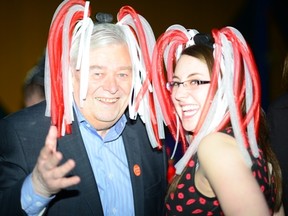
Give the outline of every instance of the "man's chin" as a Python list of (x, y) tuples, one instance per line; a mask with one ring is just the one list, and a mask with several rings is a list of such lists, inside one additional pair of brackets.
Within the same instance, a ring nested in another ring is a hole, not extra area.
[[(99, 125), (103, 125), (104, 128), (108, 129), (112, 127), (119, 119), (118, 115), (117, 117), (109, 117), (103, 118), (103, 115), (102, 117), (97, 119), (97, 121)], [(106, 128), (105, 126), (106, 124)]]

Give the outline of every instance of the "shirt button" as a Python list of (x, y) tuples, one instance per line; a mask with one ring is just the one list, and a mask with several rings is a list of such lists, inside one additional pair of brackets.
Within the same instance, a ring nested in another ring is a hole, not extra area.
[(108, 176), (108, 177), (110, 180), (114, 179), (113, 173), (109, 173)]
[(35, 203), (36, 206), (39, 207), (43, 205), (42, 203), (38, 201), (38, 202)]
[(32, 197), (30, 196), (26, 196), (26, 200), (29, 202), (33, 201), (32, 200)]

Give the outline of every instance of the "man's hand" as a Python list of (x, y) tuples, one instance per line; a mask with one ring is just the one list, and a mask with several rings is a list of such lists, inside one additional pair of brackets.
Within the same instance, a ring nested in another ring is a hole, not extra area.
[(57, 152), (57, 130), (55, 126), (51, 126), (45, 141), (45, 145), (42, 149), (38, 158), (37, 163), (32, 173), (32, 179), (33, 187), (36, 193), (43, 196), (48, 197), (59, 192), (61, 189), (78, 184), (80, 181), (80, 176), (65, 177), (65, 175), (71, 171), (76, 165), (74, 160), (68, 160), (62, 165), (58, 166), (63, 156), (62, 156), (61, 152)]

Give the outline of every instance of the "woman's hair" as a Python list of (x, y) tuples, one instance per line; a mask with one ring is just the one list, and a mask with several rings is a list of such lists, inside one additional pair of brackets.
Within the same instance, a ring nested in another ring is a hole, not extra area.
[(203, 44), (201, 44), (197, 45), (191, 46), (183, 50), (181, 55), (187, 55), (193, 57), (194, 57), (200, 60), (207, 65), (210, 74), (211, 76), (214, 61), (213, 54), (213, 49)]
[[(275, 155), (271, 148), (270, 143), (268, 137), (268, 133), (266, 124), (266, 120), (263, 110), (260, 116), (260, 120), (259, 137), (257, 141), (259, 146), (264, 153), (264, 157), (265, 157), (267, 162), (271, 164), (273, 168), (270, 179), (274, 181), (275, 185), (276, 196), (274, 211), (278, 211), (281, 205), (282, 193), (281, 175), (281, 171), (278, 160), (277, 160)], [(181, 55), (187, 55), (198, 59), (207, 65), (208, 68), (211, 75), (214, 62), (213, 51), (212, 47), (205, 44), (197, 44), (188, 47), (182, 51)], [(180, 175), (176, 175), (171, 184), (168, 191), (167, 196), (176, 189), (178, 183), (182, 176), (185, 171), (183, 171)], [(242, 104), (242, 112), (245, 112), (245, 104)], [(229, 121), (226, 126), (227, 127), (232, 126)], [(268, 165), (267, 163), (267, 167), (269, 167)]]
[[(258, 144), (260, 148), (261, 148), (268, 163), (272, 165), (271, 175), (269, 177), (271, 183), (271, 179), (273, 182), (274, 180), (275, 188), (272, 189), (276, 191), (276, 197), (275, 201), (274, 210), (276, 212), (278, 212), (281, 206), (282, 202), (282, 175), (281, 170), (278, 159), (277, 158), (271, 147), (269, 136), (269, 132), (265, 113), (262, 109), (260, 115), (259, 136)], [(272, 193), (274, 192), (273, 190)]]
[[(181, 56), (184, 55), (186, 55), (197, 58), (198, 59), (207, 65), (210, 75), (211, 76), (213, 65), (214, 60), (213, 55), (213, 49), (203, 44), (198, 44), (200, 45), (193, 45), (188, 47), (182, 51)], [(187, 166), (186, 166), (180, 175), (175, 175), (168, 189), (167, 195), (166, 198), (167, 199), (170, 193), (175, 191), (178, 183), (180, 179), (181, 179), (187, 168)]]
[(284, 61), (282, 76), (282, 84), (285, 90), (288, 91), (288, 52), (287, 54)]
[[(186, 55), (197, 58), (198, 59), (207, 65), (210, 75), (211, 76), (214, 61), (213, 54), (213, 49), (210, 47), (204, 44), (196, 44), (198, 45), (193, 45), (186, 48), (182, 51), (181, 56)], [(170, 193), (175, 191), (178, 183), (184, 174), (186, 169), (187, 169), (187, 166), (186, 166), (180, 175), (175, 175), (175, 176), (169, 187), (166, 198), (167, 199)]]

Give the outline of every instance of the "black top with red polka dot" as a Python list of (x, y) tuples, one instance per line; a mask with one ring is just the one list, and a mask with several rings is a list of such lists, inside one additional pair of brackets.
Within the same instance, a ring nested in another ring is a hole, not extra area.
[[(192, 157), (187, 166), (181, 179), (179, 180), (176, 191), (169, 194), (166, 203), (167, 216), (193, 215), (206, 216), (215, 215), (220, 216), (224, 214), (218, 201), (217, 197), (210, 198), (206, 196), (199, 192), (195, 186), (194, 175), (196, 170), (197, 154)], [(253, 158), (252, 154), (251, 156), (253, 163), (251, 169), (261, 188), (265, 196), (270, 209), (273, 209), (275, 197), (276, 195), (274, 189), (274, 182), (272, 178), (272, 184), (269, 184), (268, 175), (268, 169), (266, 161), (263, 157), (263, 153), (260, 149), (260, 155), (258, 158)], [(233, 131), (226, 129), (225, 133), (233, 135)]]

